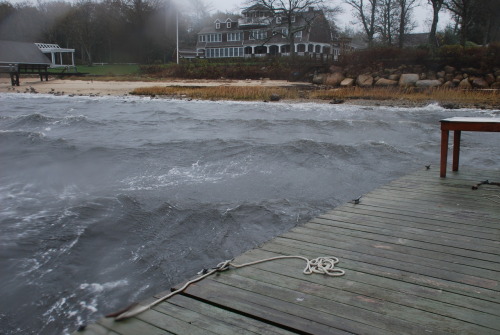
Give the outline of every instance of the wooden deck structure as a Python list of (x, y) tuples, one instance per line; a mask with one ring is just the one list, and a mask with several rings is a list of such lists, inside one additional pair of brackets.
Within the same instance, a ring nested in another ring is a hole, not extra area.
[(302, 255), (306, 257), (335, 256), (341, 260), (338, 266), (346, 271), (345, 276), (303, 275), (304, 264), (299, 260), (280, 260), (223, 272), (192, 285), (184, 292), (131, 319), (120, 321), (103, 319), (76, 334), (142, 334), (381, 334), (469, 334), (479, 335), (500, 334), (500, 186), (482, 184), (477, 191), (470, 187), (484, 180), (500, 181), (500, 171), (465, 170), (450, 173), (447, 179), (440, 178), (436, 168), (416, 172), (394, 181), (363, 196), (358, 204), (348, 203), (318, 217), (236, 258), (234, 262), (241, 263), (281, 255)]

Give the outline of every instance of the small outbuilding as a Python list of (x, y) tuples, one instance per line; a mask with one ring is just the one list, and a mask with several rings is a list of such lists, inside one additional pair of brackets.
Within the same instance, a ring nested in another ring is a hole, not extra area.
[[(64, 49), (57, 47), (59, 45), (38, 43), (10, 41), (0, 40), (0, 72), (9, 73), (11, 80), (12, 86), (19, 86), (19, 78), (21, 74), (38, 74), (41, 80), (45, 79), (48, 82), (48, 67), (54, 67), (63, 66), (63, 53), (71, 53), (71, 66), (74, 66), (74, 56), (73, 58), (74, 49)], [(50, 58), (45, 54), (51, 54)]]
[(34, 43), (40, 50), (44, 54), (52, 61), (50, 67), (53, 68), (63, 67), (67, 68), (71, 67), (75, 67), (74, 56), (75, 49), (61, 48), (58, 44), (38, 43)]

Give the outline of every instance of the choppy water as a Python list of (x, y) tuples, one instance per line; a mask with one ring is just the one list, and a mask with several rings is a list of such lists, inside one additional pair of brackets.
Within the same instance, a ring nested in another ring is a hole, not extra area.
[[(2, 94), (0, 98), (0, 326), (1, 334), (55, 334), (73, 332), (78, 325), (90, 322), (133, 301), (144, 299), (193, 275), (200, 269), (237, 255), (319, 214), (393, 179), (431, 163), (436, 170), (439, 157), (439, 119), (452, 116), (479, 116), (500, 117), (500, 111), (462, 110), (448, 111), (436, 105), (418, 108), (361, 107), (340, 105), (241, 103), (155, 100), (136, 98), (92, 98)], [(500, 168), (500, 148), (497, 134), (464, 133), (461, 166), (473, 165), (493, 169)]]

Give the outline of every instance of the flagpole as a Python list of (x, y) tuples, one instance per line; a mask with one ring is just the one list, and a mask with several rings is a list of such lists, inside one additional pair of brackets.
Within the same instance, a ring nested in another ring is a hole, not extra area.
[(178, 65), (179, 63), (179, 29), (178, 14), (178, 10), (176, 13), (176, 51), (177, 49), (176, 56), (176, 61)]

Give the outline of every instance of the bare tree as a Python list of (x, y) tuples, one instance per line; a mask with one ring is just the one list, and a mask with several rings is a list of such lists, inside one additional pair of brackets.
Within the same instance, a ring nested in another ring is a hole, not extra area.
[(428, 0), (429, 4), (431, 4), (433, 9), (433, 18), (429, 35), (429, 39), (428, 42), (431, 47), (431, 48), (435, 48), (437, 46), (436, 37), (437, 26), (439, 18), (439, 13), (443, 5), (445, 0)]
[(476, 0), (447, 0), (444, 4), (447, 9), (452, 12), (453, 15), (457, 21), (457, 23), (460, 27), (460, 43), (464, 48), (466, 43), (468, 35), (468, 32), (473, 23), (473, 14), (475, 10), (479, 5)]
[(389, 46), (393, 45), (395, 35), (397, 34), (397, 24), (399, 16), (399, 8), (397, 0), (380, 0), (378, 11), (377, 9), (376, 29), (380, 34), (380, 36), (382, 43)]
[(473, 9), (471, 26), (468, 31), (468, 39), (479, 44), (486, 45), (493, 41), (499, 41), (500, 25), (500, 1), (496, 0), (483, 0), (481, 1), (476, 1)]
[(414, 24), (411, 19), (411, 15), (412, 11), (417, 5), (417, 0), (397, 0), (399, 5), (399, 12), (400, 16), (399, 21), (399, 48), (403, 48), (404, 45), (405, 35), (414, 28)]
[(345, 3), (349, 5), (353, 8), (355, 17), (361, 22), (365, 33), (366, 33), (367, 39), (369, 46), (373, 46), (374, 38), (376, 31), (376, 17), (378, 2), (380, 0), (344, 0)]

